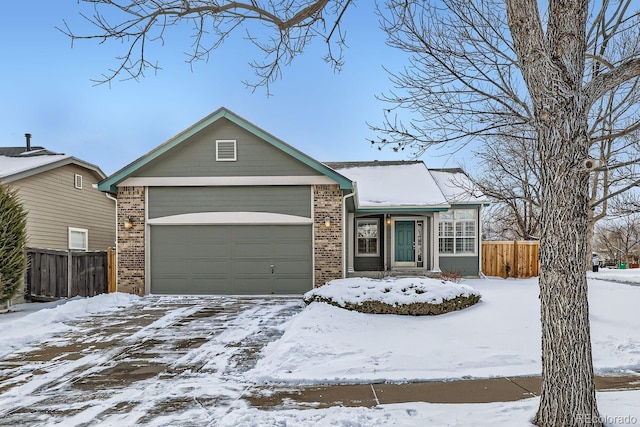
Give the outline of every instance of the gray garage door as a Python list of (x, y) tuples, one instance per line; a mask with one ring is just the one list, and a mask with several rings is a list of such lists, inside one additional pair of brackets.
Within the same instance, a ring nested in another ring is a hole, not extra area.
[(300, 294), (312, 289), (312, 250), (310, 225), (189, 225), (177, 226), (157, 225), (151, 227), (151, 294)]

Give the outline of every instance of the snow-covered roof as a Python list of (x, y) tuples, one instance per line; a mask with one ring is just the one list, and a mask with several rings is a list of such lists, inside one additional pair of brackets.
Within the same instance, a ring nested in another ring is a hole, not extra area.
[(95, 171), (101, 179), (107, 177), (98, 167), (92, 164), (81, 160), (69, 155), (55, 153), (39, 147), (31, 151), (17, 152), (11, 152), (12, 147), (0, 147), (0, 180), (7, 182), (19, 179), (61, 166), (68, 164), (75, 164), (88, 169)]
[(391, 208), (414, 207), (425, 208), (448, 207), (452, 204), (464, 203), (471, 204), (481, 204), (488, 203), (488, 199), (475, 189), (469, 177), (460, 169), (428, 169), (422, 161), (371, 161), (367, 162), (328, 162), (327, 165), (356, 183), (358, 208)]
[(25, 157), (18, 157), (0, 156), (0, 178), (4, 178), (16, 174), (34, 169), (72, 157), (64, 154), (58, 154), (56, 155), (45, 155)]
[(415, 207), (449, 207), (447, 200), (423, 162), (419, 161), (407, 162), (380, 162), (326, 163), (339, 173), (356, 182), (358, 203), (359, 208)]
[(453, 204), (458, 203), (489, 203), (488, 199), (475, 187), (469, 177), (460, 169), (430, 169), (429, 171), (448, 202)]

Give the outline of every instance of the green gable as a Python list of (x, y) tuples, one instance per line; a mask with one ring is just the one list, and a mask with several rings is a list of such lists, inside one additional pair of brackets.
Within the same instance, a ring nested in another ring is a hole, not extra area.
[[(265, 159), (281, 157), (291, 157), (301, 164), (286, 170), (281, 170), (277, 173), (281, 175), (301, 173), (308, 171), (312, 173), (326, 176), (338, 183), (343, 190), (352, 190), (352, 183), (348, 179), (312, 158), (224, 108), (220, 109), (128, 165), (99, 183), (98, 187), (101, 191), (117, 193), (117, 184), (132, 176), (148, 176), (154, 170), (154, 166), (163, 160), (169, 152), (180, 153), (180, 145), (188, 141), (196, 140), (199, 134), (206, 133), (208, 129), (230, 123), (241, 129), (241, 133), (252, 137), (254, 143), (264, 143), (277, 150), (271, 150), (270, 156), (257, 156)], [(204, 173), (196, 167), (198, 162), (194, 160), (194, 166), (193, 170), (196, 175)], [(163, 170), (164, 174), (171, 174), (171, 171)], [(254, 160), (260, 162), (260, 158)]]

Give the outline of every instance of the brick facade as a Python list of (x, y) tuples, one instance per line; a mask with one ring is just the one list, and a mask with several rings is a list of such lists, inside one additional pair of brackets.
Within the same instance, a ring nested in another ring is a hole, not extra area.
[[(118, 231), (118, 286), (117, 291), (141, 295), (145, 294), (145, 187), (119, 187), (117, 196), (118, 202), (118, 219), (117, 223)], [(124, 217), (131, 218), (133, 225), (129, 230), (124, 227)]]
[[(343, 273), (342, 260), (342, 237), (342, 194), (339, 185), (313, 185), (314, 239), (315, 239), (314, 252), (315, 288), (331, 280), (341, 278)], [(330, 227), (324, 225), (327, 215), (330, 219)]]

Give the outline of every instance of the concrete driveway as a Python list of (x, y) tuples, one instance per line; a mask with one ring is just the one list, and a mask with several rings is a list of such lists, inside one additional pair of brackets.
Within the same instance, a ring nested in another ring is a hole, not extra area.
[(147, 297), (129, 308), (113, 313), (88, 317), (74, 323), (71, 331), (35, 344), (0, 360), (0, 426), (35, 425), (165, 425), (178, 426), (211, 425), (239, 404), (250, 384), (243, 379), (243, 373), (254, 366), (257, 353), (267, 344), (281, 336), (280, 325), (304, 308), (301, 298), (183, 297)]

